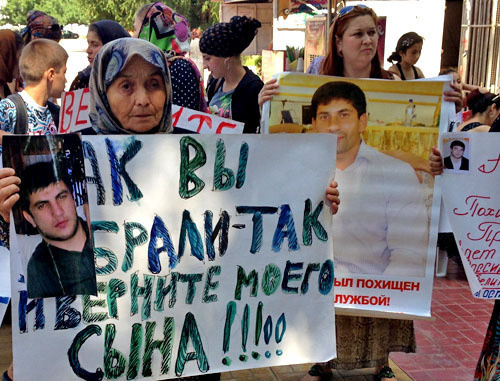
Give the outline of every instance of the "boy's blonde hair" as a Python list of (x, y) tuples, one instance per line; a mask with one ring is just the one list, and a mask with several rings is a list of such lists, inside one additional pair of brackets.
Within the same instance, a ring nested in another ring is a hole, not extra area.
[(36, 84), (42, 79), (45, 71), (53, 67), (58, 73), (66, 63), (68, 58), (68, 54), (64, 48), (56, 42), (51, 40), (41, 38), (43, 39), (35, 39), (25, 46), (22, 52), (19, 63), (19, 67), (21, 75), (26, 84)]

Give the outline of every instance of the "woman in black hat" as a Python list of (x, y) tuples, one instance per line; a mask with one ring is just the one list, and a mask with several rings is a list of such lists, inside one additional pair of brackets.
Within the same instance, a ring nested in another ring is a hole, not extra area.
[(221, 23), (213, 25), (204, 32), (200, 40), (200, 49), (203, 55), (204, 68), (208, 69), (212, 74), (207, 87), (207, 92), (210, 109), (216, 108), (219, 116), (245, 123), (244, 133), (255, 133), (259, 132), (260, 113), (258, 103), (258, 95), (264, 84), (259, 77), (241, 63), (241, 54), (250, 44), (254, 38), (261, 24), (257, 19), (237, 16), (233, 16), (229, 23)]

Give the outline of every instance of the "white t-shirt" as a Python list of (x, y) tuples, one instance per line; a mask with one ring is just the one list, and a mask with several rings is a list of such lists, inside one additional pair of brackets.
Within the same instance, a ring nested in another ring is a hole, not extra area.
[(354, 163), (344, 170), (337, 169), (335, 178), (338, 183), (341, 197), (341, 206), (337, 215), (333, 217), (333, 241), (336, 272), (343, 273), (424, 276), (428, 239), (428, 221), (423, 190), (411, 166), (404, 162), (381, 153), (362, 142)]

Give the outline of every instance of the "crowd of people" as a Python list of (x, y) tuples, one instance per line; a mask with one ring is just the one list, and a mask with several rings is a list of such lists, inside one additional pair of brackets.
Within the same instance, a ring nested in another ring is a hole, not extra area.
[[(90, 87), (90, 120), (92, 127), (87, 133), (106, 134), (186, 133), (172, 127), (172, 104), (218, 115), (244, 123), (244, 133), (260, 133), (260, 108), (280, 91), (276, 79), (264, 84), (256, 74), (242, 64), (241, 54), (250, 45), (261, 25), (257, 19), (235, 16), (229, 22), (217, 23), (203, 32), (199, 43), (204, 65), (211, 75), (205, 90), (199, 70), (189, 56), (190, 29), (188, 20), (165, 4), (157, 2), (144, 5), (136, 13), (133, 37), (116, 21), (102, 20), (90, 24), (87, 35), (89, 65), (71, 82), (71, 90)], [(67, 52), (58, 44), (62, 29), (55, 19), (37, 10), (27, 15), (27, 27), (20, 33), (0, 29), (0, 140), (6, 134), (56, 134), (58, 125), (57, 106), (50, 101), (60, 97), (66, 83)], [(314, 59), (307, 73), (350, 78), (374, 78), (388, 80), (409, 80), (423, 78), (423, 73), (416, 65), (422, 50), (423, 38), (414, 32), (403, 34), (389, 59), (394, 65), (384, 71), (378, 52), (377, 14), (365, 5), (350, 5), (339, 10), (331, 26), (327, 55)], [(386, 380), (396, 379), (388, 363), (389, 352), (416, 352), (413, 320), (344, 316), (338, 314), (336, 318), (337, 358), (312, 367), (304, 379), (308, 381), (328, 379), (334, 369), (355, 369), (375, 366), (378, 379)], [(331, 132), (353, 136), (339, 144), (337, 154), (337, 179), (326, 190), (334, 215), (339, 209), (339, 192), (349, 180), (353, 165), (362, 157), (369, 161), (374, 171), (380, 160), (360, 139), (360, 134), (366, 126), (366, 98), (356, 85), (338, 81), (336, 86), (319, 89), (313, 97), (313, 128), (318, 132)], [(463, 103), (462, 86), (458, 72), (451, 70), (455, 77), (450, 90), (444, 93), (445, 100), (453, 102), (460, 118), (464, 103), (472, 112), (471, 118), (458, 124), (457, 131), (497, 131), (496, 122), (500, 113), (500, 96), (478, 89), (473, 89)], [(21, 180), (11, 168), (2, 168), (0, 172), (0, 239), (8, 248), (10, 211), (19, 200)], [(352, 130), (344, 131), (342, 126), (320, 123), (318, 111), (336, 114), (339, 101), (348, 111)], [(428, 170), (437, 176), (442, 172), (443, 162), (440, 152), (433, 148)], [(491, 327), (494, 335), (500, 308), (496, 305)], [(4, 380), (13, 379), (11, 368), (4, 376)], [(349, 208), (348, 196), (340, 208)], [(198, 378), (218, 379), (218, 374)], [(19, 83), (23, 90), (17, 92)]]

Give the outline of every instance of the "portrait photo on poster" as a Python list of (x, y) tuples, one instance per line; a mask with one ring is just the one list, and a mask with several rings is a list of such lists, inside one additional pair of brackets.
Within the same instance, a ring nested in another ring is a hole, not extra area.
[[(336, 274), (347, 277), (356, 276), (393, 276), (423, 278), (426, 274), (434, 180), (430, 174), (425, 172), (430, 150), (438, 135), (438, 97), (433, 94), (435, 84), (426, 84), (429, 88), (397, 88), (397, 83), (376, 83), (365, 80), (337, 79), (325, 76), (321, 77), (292, 75), (280, 79), (280, 91), (287, 95), (274, 97), (270, 104), (269, 133), (335, 133), (338, 138), (337, 148), (336, 175), (339, 190), (342, 195), (342, 206), (335, 217), (333, 227)], [(411, 98), (412, 119), (405, 122), (406, 110), (405, 102), (406, 98)], [(285, 115), (296, 115), (292, 122)]]
[(444, 138), (442, 139), (444, 170), (446, 172), (460, 174), (469, 174), (469, 162), (471, 149), (470, 144), (470, 139), (462, 134), (456, 136)]
[(89, 215), (82, 146), (80, 137), (75, 134), (44, 136), (5, 136), (3, 140), (3, 166), (13, 168), (21, 181), (19, 188), (19, 200), (13, 208), (14, 225), (29, 298), (41, 298), (80, 295), (97, 295), (96, 275)]

